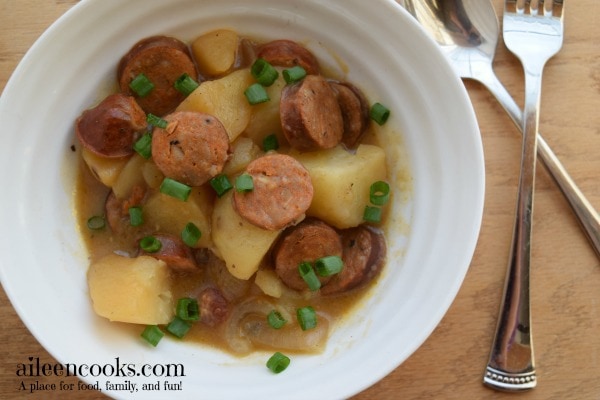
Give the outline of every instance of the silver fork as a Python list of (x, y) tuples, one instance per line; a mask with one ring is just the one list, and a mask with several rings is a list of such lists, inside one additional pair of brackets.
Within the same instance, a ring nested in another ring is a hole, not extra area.
[(536, 134), (538, 130), (542, 74), (545, 63), (561, 49), (563, 40), (563, 0), (506, 0), (503, 19), (503, 34), (506, 47), (518, 57), (523, 65), (525, 74), (525, 101), (523, 119), (523, 141), (521, 165), (514, 230), (502, 303), (496, 333), (484, 379), (485, 384), (495, 389), (511, 391), (519, 391), (534, 388), (537, 381), (534, 360), (531, 325), (529, 286), (531, 253), (531, 239), (537, 139)]

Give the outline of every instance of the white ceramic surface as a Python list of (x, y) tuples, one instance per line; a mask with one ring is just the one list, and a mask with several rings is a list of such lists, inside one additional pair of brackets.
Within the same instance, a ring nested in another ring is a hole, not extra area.
[[(182, 391), (102, 392), (117, 398), (176, 398), (229, 399), (248, 398), (325, 399), (346, 398), (370, 386), (397, 367), (423, 343), (443, 317), (459, 289), (469, 265), (478, 236), (483, 209), (484, 171), (482, 147), (474, 114), (463, 86), (436, 48), (407, 13), (393, 1), (303, 0), (83, 0), (50, 27), (25, 56), (0, 97), (3, 145), (0, 149), (0, 185), (3, 189), (0, 211), (0, 269), (2, 284), (19, 315), (41, 344), (63, 364), (110, 366), (101, 374), (95, 366), (81, 379), (105, 387), (105, 381), (144, 383), (182, 383)], [(73, 122), (83, 109), (97, 102), (112, 86), (117, 60), (139, 39), (156, 34), (168, 34), (186, 40), (217, 27), (230, 27), (241, 33), (261, 38), (292, 38), (304, 43), (334, 70), (342, 71), (338, 59), (346, 62), (348, 80), (359, 83), (370, 98), (390, 106), (392, 135), (384, 139), (389, 158), (407, 166), (411, 178), (408, 193), (394, 192), (393, 214), (397, 223), (391, 224), (388, 234), (390, 261), (376, 290), (346, 322), (335, 331), (324, 354), (316, 356), (294, 356), (288, 370), (275, 376), (264, 367), (264, 353), (241, 359), (198, 346), (165, 339), (153, 350), (136, 338), (137, 330), (119, 329), (92, 314), (85, 281), (87, 256), (75, 225), (72, 194), (74, 186), (76, 155), (69, 150), (73, 140)], [(183, 364), (185, 377), (126, 376), (114, 366), (131, 363), (139, 372), (144, 365)]]

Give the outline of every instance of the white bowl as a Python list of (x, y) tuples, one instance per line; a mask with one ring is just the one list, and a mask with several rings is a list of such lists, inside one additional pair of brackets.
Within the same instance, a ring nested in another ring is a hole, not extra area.
[[(393, 1), (301, 0), (87, 0), (83, 0), (52, 25), (27, 53), (8, 83), (0, 101), (0, 119), (4, 136), (0, 154), (0, 184), (3, 188), (0, 251), (2, 285), (29, 330), (60, 363), (79, 365), (82, 381), (99, 384), (104, 393), (117, 398), (189, 398), (193, 396), (210, 399), (267, 398), (284, 394), (286, 399), (321, 399), (348, 398), (373, 384), (397, 367), (425, 341), (448, 309), (460, 287), (474, 251), (482, 216), (484, 189), (484, 170), (482, 146), (476, 122), (466, 91), (436, 47), (406, 12)], [(137, 40), (155, 34), (168, 34), (186, 40), (217, 27), (230, 27), (241, 33), (262, 38), (288, 38), (302, 41), (332, 68), (341, 72), (341, 59), (348, 68), (347, 79), (360, 85), (370, 98), (390, 106), (393, 114), (388, 123), (392, 133), (384, 138), (388, 158), (402, 167), (393, 172), (410, 176), (403, 188), (394, 187), (393, 221), (388, 232), (389, 262), (377, 287), (352, 316), (334, 331), (324, 355), (294, 357), (287, 371), (275, 376), (266, 369), (264, 353), (240, 359), (197, 345), (165, 340), (154, 350), (140, 342), (130, 330), (117, 328), (92, 313), (85, 280), (87, 255), (75, 223), (73, 195), (76, 155), (69, 149), (73, 141), (73, 120), (113, 88), (116, 62)], [(137, 384), (161, 382), (182, 383), (181, 391), (106, 391), (106, 381), (119, 384), (128, 380)], [(181, 364), (186, 376), (128, 376), (128, 369), (118, 370), (125, 363), (142, 372), (143, 365)]]

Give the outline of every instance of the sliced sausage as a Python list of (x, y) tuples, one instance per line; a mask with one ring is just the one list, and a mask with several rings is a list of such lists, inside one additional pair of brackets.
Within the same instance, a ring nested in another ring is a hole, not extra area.
[[(303, 290), (307, 289), (307, 284), (299, 273), (298, 267), (301, 262), (308, 262), (312, 263), (321, 257), (330, 256), (342, 256), (342, 241), (337, 231), (321, 220), (313, 219), (309, 219), (285, 230), (273, 249), (272, 256), (276, 273), (285, 285), (296, 290)], [(317, 275), (322, 284), (327, 283), (332, 277), (322, 277)]]
[(203, 290), (198, 296), (200, 313), (200, 321), (205, 324), (212, 327), (216, 326), (226, 319), (229, 311), (229, 303), (219, 289), (212, 287), (210, 287)]
[(161, 247), (157, 252), (149, 253), (140, 248), (140, 255), (148, 255), (163, 261), (172, 269), (178, 272), (192, 272), (198, 269), (194, 255), (192, 251), (179, 237), (169, 234), (155, 233), (153, 236), (161, 243)]
[[(175, 88), (174, 83), (184, 72), (194, 79), (198, 79), (195, 66), (190, 55), (187, 45), (177, 39), (163, 36), (155, 36), (143, 40), (134, 45), (122, 58), (117, 69), (117, 79), (122, 92), (134, 96), (144, 111), (159, 116), (163, 116), (174, 109), (186, 97)], [(134, 93), (129, 86), (132, 80), (142, 73), (154, 84), (153, 90), (145, 96), (141, 97)]]
[(95, 107), (83, 112), (76, 122), (76, 134), (83, 147), (98, 155), (106, 157), (123, 157), (133, 154), (133, 145), (140, 132), (147, 128), (146, 115), (137, 103), (133, 97), (122, 94), (111, 94)]
[(292, 147), (302, 151), (308, 151), (333, 148), (341, 142), (344, 129), (342, 114), (335, 93), (327, 81), (320, 75), (308, 75), (301, 82), (287, 86), (283, 89), (280, 101), (280, 114), (283, 133)]
[(365, 226), (361, 226), (341, 232), (343, 248), (343, 253), (342, 257), (344, 266), (341, 272), (333, 277), (328, 283), (321, 288), (321, 293), (326, 295), (340, 293), (353, 289), (370, 281), (379, 274), (385, 262), (386, 254), (386, 244), (383, 235)]
[(153, 132), (152, 145), (152, 154), (154, 162), (164, 175), (181, 182), (193, 186), (199, 186), (223, 171), (223, 167), (229, 156), (230, 147), (228, 134), (219, 120), (213, 116), (197, 112), (185, 111), (180, 111), (168, 115), (164, 118), (168, 123), (165, 129), (155, 127)]
[(300, 162), (290, 156), (281, 154), (269, 154), (258, 158), (249, 163), (245, 171), (253, 180), (253, 190), (248, 192), (234, 192), (233, 201), (236, 210), (244, 219), (257, 226), (269, 230), (280, 230), (303, 219), (313, 197), (313, 187), (309, 173)]
[(360, 89), (351, 84), (346, 82), (342, 83), (341, 82), (330, 82), (336, 96), (341, 112), (343, 120), (343, 132), (342, 143), (349, 148), (354, 148), (358, 145), (360, 140), (370, 124), (369, 108), (369, 104), (366, 98)]
[(274, 66), (288, 67), (301, 66), (309, 74), (319, 74), (319, 65), (315, 56), (307, 49), (296, 42), (289, 40), (276, 40), (260, 45), (257, 50), (257, 57), (264, 59)]
[(116, 233), (122, 233), (131, 227), (129, 212), (129, 208), (142, 204), (146, 193), (145, 187), (135, 185), (132, 190), (130, 196), (126, 199), (121, 200), (116, 197), (113, 191), (110, 191), (105, 202), (105, 213), (108, 224), (112, 231)]

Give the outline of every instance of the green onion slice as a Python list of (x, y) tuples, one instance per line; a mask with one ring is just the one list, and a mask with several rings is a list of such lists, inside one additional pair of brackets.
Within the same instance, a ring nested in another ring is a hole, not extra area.
[(190, 298), (180, 298), (177, 303), (176, 310), (176, 314), (181, 320), (188, 321), (198, 321), (200, 318), (200, 312), (198, 302), (196, 299)]
[(298, 322), (299, 322), (301, 329), (305, 331), (311, 329), (315, 328), (317, 325), (317, 315), (313, 307), (307, 306), (297, 309), (296, 313)]
[(294, 66), (294, 67), (287, 69), (283, 70), (282, 73), (283, 77), (287, 84), (291, 84), (299, 81), (303, 79), (306, 75), (306, 71), (303, 67), (299, 66)]
[(87, 227), (92, 230), (100, 230), (104, 228), (106, 224), (105, 219), (103, 216), (91, 216), (87, 221)]
[(244, 92), (244, 94), (248, 100), (249, 104), (253, 105), (266, 102), (270, 100), (269, 96), (264, 87), (259, 83), (254, 83), (247, 88)]
[(156, 325), (147, 325), (140, 336), (155, 348), (164, 335), (163, 331)]
[(181, 233), (181, 237), (185, 244), (191, 247), (195, 246), (201, 237), (201, 231), (194, 223), (190, 222), (186, 224), (186, 225)]
[(270, 134), (263, 139), (263, 148), (264, 152), (267, 152), (271, 150), (277, 150), (279, 147), (278, 139), (276, 135), (274, 134)]
[(143, 158), (148, 159), (151, 157), (152, 143), (152, 135), (149, 133), (145, 133), (134, 143), (133, 148), (136, 152), (142, 156)]
[(313, 291), (317, 290), (321, 287), (321, 283), (319, 279), (316, 275), (314, 269), (313, 271), (312, 265), (308, 262), (301, 262), (298, 266), (298, 270), (300, 275), (307, 284), (310, 290)]
[(363, 216), (363, 220), (367, 222), (376, 223), (377, 223), (381, 222), (382, 214), (382, 210), (380, 207), (370, 206), (366, 205)]
[(156, 237), (152, 236), (147, 236), (141, 239), (139, 244), (141, 248), (145, 251), (149, 253), (153, 253), (157, 252), (162, 248), (162, 244)]
[(377, 205), (382, 205), (386, 204), (389, 199), (390, 193), (390, 187), (388, 183), (383, 181), (375, 181), (370, 187), (370, 200), (372, 204)]
[(144, 221), (143, 219), (142, 208), (139, 206), (129, 207), (130, 225), (136, 227), (142, 225)]
[(239, 192), (248, 192), (253, 190), (254, 189), (253, 180), (252, 176), (247, 173), (243, 173), (236, 178), (235, 183), (236, 190)]
[(191, 187), (187, 185), (170, 178), (165, 178), (161, 184), (159, 190), (161, 193), (166, 194), (173, 197), (186, 202), (191, 192)]
[(167, 127), (168, 123), (165, 119), (159, 117), (153, 114), (149, 113), (146, 118), (146, 122), (149, 124), (159, 128), (164, 129)]
[(326, 256), (316, 260), (315, 265), (315, 269), (318, 275), (325, 277), (333, 275), (338, 273), (342, 271), (344, 264), (342, 259), (338, 256)]
[(281, 315), (281, 313), (276, 310), (272, 310), (267, 316), (267, 320), (270, 326), (275, 329), (279, 329), (283, 327), (287, 322), (285, 318)]
[(388, 119), (390, 115), (390, 110), (386, 107), (380, 103), (374, 103), (370, 110), (370, 118), (378, 124), (383, 126)]
[(251, 73), (254, 78), (262, 85), (267, 87), (272, 85), (278, 77), (279, 75), (278, 71), (268, 62), (262, 58), (258, 58), (251, 67)]
[(173, 320), (166, 326), (167, 331), (179, 338), (183, 338), (190, 329), (192, 325), (191, 322), (184, 320), (177, 316), (175, 316)]
[(186, 96), (187, 96), (193, 92), (199, 85), (195, 80), (186, 73), (183, 73), (174, 83), (174, 88)]
[(290, 358), (279, 352), (275, 352), (269, 359), (266, 364), (267, 368), (273, 372), (273, 373), (277, 374), (285, 370), (289, 366), (290, 362)]
[(130, 82), (129, 86), (132, 91), (140, 97), (145, 97), (154, 89), (155, 85), (149, 80), (147, 76), (141, 73)]
[(214, 189), (218, 197), (221, 197), (228, 191), (233, 187), (227, 176), (224, 174), (220, 174), (211, 179), (210, 182), (211, 187)]

